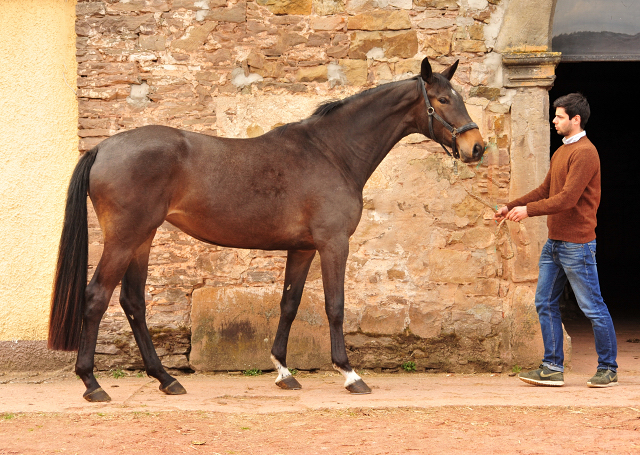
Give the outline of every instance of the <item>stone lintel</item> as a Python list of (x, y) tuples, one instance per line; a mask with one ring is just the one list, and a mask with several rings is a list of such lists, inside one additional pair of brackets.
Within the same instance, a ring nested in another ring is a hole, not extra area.
[(502, 60), (504, 68), (505, 82), (505, 87), (540, 87), (551, 88), (555, 79), (555, 69), (561, 59), (561, 53), (557, 52), (524, 52), (520, 53), (506, 53), (502, 54)]

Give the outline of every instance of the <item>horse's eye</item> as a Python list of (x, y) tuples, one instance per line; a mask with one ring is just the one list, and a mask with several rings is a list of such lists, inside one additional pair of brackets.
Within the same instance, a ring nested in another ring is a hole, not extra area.
[(448, 99), (446, 98), (439, 98), (438, 100), (440, 104), (448, 104)]

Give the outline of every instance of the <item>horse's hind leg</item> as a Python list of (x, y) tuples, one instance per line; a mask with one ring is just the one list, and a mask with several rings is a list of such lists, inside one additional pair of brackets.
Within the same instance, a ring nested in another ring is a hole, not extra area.
[(157, 379), (160, 383), (160, 390), (170, 395), (184, 394), (186, 391), (179, 382), (165, 371), (157, 355), (146, 323), (145, 286), (147, 275), (150, 249), (155, 230), (147, 241), (139, 247), (130, 263), (122, 280), (120, 303), (127, 317), (144, 362), (146, 371), (148, 375)]
[(284, 288), (283, 295), (280, 304), (281, 313), (278, 327), (273, 345), (271, 358), (279, 374), (275, 383), (281, 388), (294, 390), (302, 387), (291, 374), (286, 365), (287, 345), (291, 326), (296, 316), (308, 272), (315, 254), (315, 250), (310, 251), (289, 251), (286, 266)]
[(94, 365), (94, 357), (100, 321), (107, 309), (112, 293), (123, 275), (133, 254), (133, 250), (122, 246), (114, 246), (109, 242), (105, 241), (104, 251), (93, 277), (85, 290), (86, 300), (83, 316), (83, 322), (76, 364), (76, 373), (85, 384), (86, 390), (83, 396), (88, 401), (111, 401), (110, 397), (99, 385), (93, 373)]

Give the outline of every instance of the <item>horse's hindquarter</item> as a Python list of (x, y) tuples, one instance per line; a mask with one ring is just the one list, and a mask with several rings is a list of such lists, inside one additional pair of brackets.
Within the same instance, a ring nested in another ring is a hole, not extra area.
[(339, 224), (352, 233), (359, 219), (361, 198), (348, 188), (339, 172), (317, 152), (309, 149), (309, 144), (294, 132), (290, 134), (271, 133), (252, 139), (229, 139), (189, 134), (189, 156), (182, 165), (178, 179), (182, 182), (170, 205), (167, 220), (194, 237), (213, 244), (233, 247), (265, 249), (315, 249), (317, 242), (313, 232), (331, 224)]

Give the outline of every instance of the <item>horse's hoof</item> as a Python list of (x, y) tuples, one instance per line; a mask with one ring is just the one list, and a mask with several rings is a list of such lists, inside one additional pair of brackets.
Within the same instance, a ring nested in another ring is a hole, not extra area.
[(346, 388), (350, 393), (355, 394), (370, 394), (371, 390), (362, 379), (358, 379), (358, 380), (354, 382), (347, 386), (346, 387)]
[(160, 386), (160, 390), (166, 394), (169, 395), (176, 395), (185, 394), (187, 393), (185, 388), (176, 380), (175, 380), (167, 386), (163, 388), (164, 387)]
[(298, 390), (302, 388), (301, 384), (292, 376), (288, 376), (275, 383), (277, 386), (283, 389), (290, 390)]
[(92, 402), (107, 402), (111, 401), (111, 397), (100, 387), (90, 392), (86, 392), (83, 396), (87, 401)]

